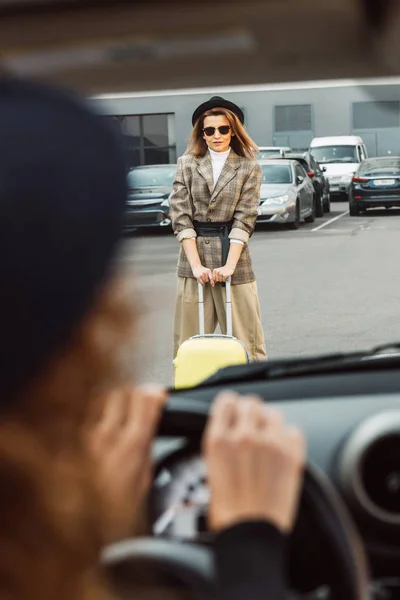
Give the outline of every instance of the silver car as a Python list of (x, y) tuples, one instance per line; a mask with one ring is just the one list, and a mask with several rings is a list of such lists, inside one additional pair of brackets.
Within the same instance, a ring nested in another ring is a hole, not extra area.
[(313, 185), (302, 165), (294, 160), (284, 159), (258, 160), (263, 172), (261, 191), (261, 198), (258, 213), (258, 223), (271, 222), (288, 224), (291, 229), (298, 229), (302, 220), (308, 223), (314, 222), (316, 205), (315, 192)]
[(271, 156), (282, 156), (282, 158), (284, 158), (284, 154), (293, 150), (289, 147), (285, 146), (260, 146), (259, 149), (260, 152), (258, 157), (260, 160), (267, 159)]

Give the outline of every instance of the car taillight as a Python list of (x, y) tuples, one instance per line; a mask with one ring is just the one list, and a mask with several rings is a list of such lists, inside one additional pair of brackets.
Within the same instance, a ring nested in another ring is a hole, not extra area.
[(315, 173), (314, 171), (310, 171), (308, 173), (307, 171), (307, 175), (311, 178), (314, 177)]
[(352, 181), (355, 183), (364, 183), (369, 181), (369, 179), (367, 178), (360, 177), (354, 176)]

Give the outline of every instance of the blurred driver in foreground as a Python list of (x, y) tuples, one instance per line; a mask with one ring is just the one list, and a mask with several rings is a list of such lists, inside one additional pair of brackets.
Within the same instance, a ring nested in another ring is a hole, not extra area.
[[(61, 92), (3, 77), (0, 81), (0, 403), (0, 597), (9, 600), (67, 600), (110, 597), (98, 561), (102, 546), (142, 531), (142, 511), (151, 482), (151, 446), (166, 399), (166, 391), (156, 386), (133, 388), (132, 362), (135, 356), (135, 309), (128, 280), (114, 267), (126, 194), (125, 168), (119, 142), (108, 128), (82, 104)], [(286, 535), (290, 531), (295, 516), (305, 454), (303, 437), (297, 429), (284, 425), (281, 413), (265, 408), (258, 398), (240, 399), (229, 391), (216, 400), (203, 441), (211, 491), (210, 528), (217, 532), (216, 551), (219, 598), (281, 598), (284, 593), (283, 561)]]

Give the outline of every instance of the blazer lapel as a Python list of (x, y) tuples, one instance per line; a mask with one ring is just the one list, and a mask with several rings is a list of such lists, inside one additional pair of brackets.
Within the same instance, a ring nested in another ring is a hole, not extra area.
[(232, 150), (231, 151), (222, 170), (216, 185), (211, 195), (211, 200), (215, 199), (216, 197), (227, 184), (235, 177), (240, 166), (240, 159), (238, 155)]
[(197, 170), (200, 175), (204, 178), (208, 186), (209, 191), (212, 196), (214, 186), (213, 175), (212, 163), (211, 158), (208, 151), (205, 156), (198, 159), (198, 163)]

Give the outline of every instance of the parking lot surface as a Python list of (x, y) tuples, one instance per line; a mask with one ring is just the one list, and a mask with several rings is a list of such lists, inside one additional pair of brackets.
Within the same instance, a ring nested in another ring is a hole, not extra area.
[[(279, 226), (258, 226), (250, 242), (251, 251), (256, 272), (268, 353), (270, 358), (318, 354), (334, 351), (347, 351), (366, 348), (384, 342), (400, 341), (400, 263), (399, 258), (400, 210), (373, 210), (357, 217), (349, 217), (347, 203), (333, 202), (330, 214), (293, 232)], [(172, 333), (178, 244), (171, 233), (159, 232), (123, 240), (122, 257), (128, 269), (133, 268), (136, 274), (137, 295), (142, 309), (137, 347), (141, 368), (138, 377), (140, 381), (155, 381), (171, 385), (173, 375), (172, 360)]]

